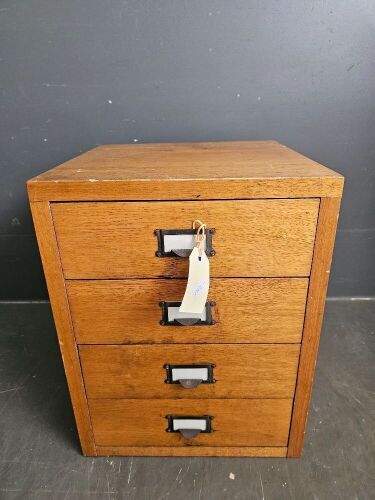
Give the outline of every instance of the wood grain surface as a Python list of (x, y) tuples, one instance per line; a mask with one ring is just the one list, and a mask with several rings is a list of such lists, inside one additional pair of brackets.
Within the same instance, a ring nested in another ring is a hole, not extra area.
[(31, 209), (46, 280), (63, 361), (75, 417), (83, 453), (92, 456), (96, 455), (86, 397), (77, 348), (74, 335), (62, 272), (49, 203), (45, 202), (31, 202)]
[(296, 390), (288, 451), (288, 457), (297, 457), (301, 455), (306, 424), (313, 383), (314, 374), (317, 356), (327, 288), (335, 237), (341, 199), (337, 198), (326, 198), (321, 201), (313, 265), (308, 294), (305, 323), (304, 327)]
[[(262, 398), (292, 398), (294, 394), (300, 346), (296, 344), (282, 345), (179, 345), (147, 346), (80, 346), (80, 357), (88, 398)], [(214, 372), (215, 384), (202, 384), (192, 389), (183, 388), (180, 384), (165, 384), (166, 376), (165, 364), (189, 365), (206, 363), (215, 364)]]
[(211, 282), (209, 299), (217, 302), (213, 310), (213, 317), (217, 323), (212, 325), (192, 326), (160, 326), (162, 315), (159, 301), (181, 301), (184, 293), (186, 281), (181, 279), (169, 280), (87, 280), (67, 281), (66, 285), (76, 337), (79, 344), (165, 343), (300, 343), (303, 326), (308, 279), (302, 278), (263, 279), (243, 279), (213, 278)]
[[(83, 451), (85, 455), (110, 454), (193, 456), (299, 456), (301, 452), (319, 340), (327, 284), (343, 181), (342, 176), (273, 141), (249, 142), (102, 146), (29, 181), (28, 190), (67, 378)], [(160, 325), (161, 313), (159, 301), (181, 301), (188, 269), (188, 259), (156, 257), (157, 244), (154, 229), (187, 229), (196, 218), (217, 230), (212, 240), (216, 255), (210, 258), (211, 284), (209, 299), (215, 302), (213, 313), (215, 324), (207, 326), (173, 327)], [(215, 363), (216, 383), (187, 390), (177, 385), (165, 384), (164, 364), (196, 364)], [(175, 433), (166, 433), (166, 414), (184, 415), (212, 415), (214, 432), (188, 440)], [(82, 383), (81, 360), (86, 386)]]
[(218, 456), (229, 457), (286, 457), (287, 447), (242, 447), (190, 446), (181, 447), (167, 446), (147, 446), (143, 447), (135, 446), (97, 446), (97, 452), (98, 456), (152, 456), (160, 457), (169, 456), (173, 457), (192, 456), (197, 456), (214, 457)]
[(343, 178), (335, 172), (274, 141), (239, 141), (233, 142), (165, 144), (109, 145), (96, 148), (30, 180), (28, 184), (30, 200), (148, 200), (193, 199), (278, 198), (340, 196), (342, 191)]
[[(226, 400), (216, 399), (173, 400), (169, 399), (162, 400), (118, 399), (89, 399), (89, 404), (96, 444), (102, 446), (184, 446), (188, 445), (197, 446), (286, 446), (288, 438), (292, 403), (292, 399), (230, 399)], [(178, 433), (166, 432), (167, 426), (166, 415), (193, 416), (209, 415), (214, 417), (212, 424), (214, 432), (210, 433), (202, 433), (192, 439), (185, 439)]]
[(189, 229), (194, 219), (199, 219), (217, 231), (212, 240), (216, 255), (210, 259), (210, 276), (247, 277), (309, 276), (319, 204), (317, 199), (298, 199), (292, 200), (212, 201), (178, 202), (117, 202), (53, 203), (52, 210), (65, 278), (75, 279), (157, 277), (187, 277), (189, 259), (156, 257), (157, 241), (154, 229)]

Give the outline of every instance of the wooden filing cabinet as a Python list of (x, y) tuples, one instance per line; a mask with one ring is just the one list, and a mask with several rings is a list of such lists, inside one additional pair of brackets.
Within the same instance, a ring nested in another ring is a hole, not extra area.
[[(301, 455), (343, 183), (342, 176), (274, 141), (127, 145), (101, 146), (28, 181), (28, 192), (81, 445), (84, 455), (245, 456), (297, 456)], [(206, 308), (200, 320), (176, 319), (174, 313), (184, 293), (188, 271), (188, 250), (166, 251), (167, 231), (186, 232), (196, 218), (204, 221), (209, 229), (210, 289)]]

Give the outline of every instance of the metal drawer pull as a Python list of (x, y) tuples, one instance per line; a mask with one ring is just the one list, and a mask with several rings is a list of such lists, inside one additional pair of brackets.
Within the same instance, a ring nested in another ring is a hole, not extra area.
[(181, 302), (163, 302), (158, 303), (162, 309), (162, 318), (160, 322), (161, 326), (182, 326), (205, 325), (212, 325), (216, 323), (212, 318), (211, 308), (217, 304), (213, 301), (206, 302), (206, 307), (202, 313), (180, 313), (179, 309)]
[(185, 365), (173, 365), (167, 364), (163, 366), (166, 370), (167, 377), (164, 383), (173, 384), (178, 384), (187, 389), (191, 389), (196, 387), (201, 384), (212, 384), (216, 382), (213, 376), (213, 370), (215, 366), (214, 364)]
[[(185, 258), (189, 256), (196, 243), (195, 237), (197, 233), (197, 229), (181, 229), (169, 230), (157, 229), (153, 231), (157, 239), (158, 247), (155, 253), (156, 257), (180, 257)], [(215, 229), (206, 229), (205, 251), (208, 256), (215, 256), (215, 251), (212, 247), (212, 236), (215, 232)]]
[(190, 439), (195, 437), (201, 433), (209, 433), (213, 432), (211, 422), (214, 417), (205, 415), (203, 416), (179, 416), (167, 415), (168, 425), (167, 432), (179, 432), (185, 438)]

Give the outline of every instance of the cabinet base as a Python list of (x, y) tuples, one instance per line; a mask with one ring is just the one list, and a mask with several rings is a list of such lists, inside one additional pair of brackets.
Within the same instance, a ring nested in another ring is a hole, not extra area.
[(205, 447), (201, 446), (181, 447), (133, 447), (99, 446), (96, 448), (98, 456), (187, 456), (222, 456), (233, 457), (237, 456), (252, 457), (286, 457), (287, 453), (287, 447)]

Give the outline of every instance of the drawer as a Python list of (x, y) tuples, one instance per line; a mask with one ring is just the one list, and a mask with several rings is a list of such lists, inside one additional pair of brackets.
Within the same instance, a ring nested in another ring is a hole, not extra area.
[(79, 344), (170, 343), (300, 343), (304, 318), (308, 279), (302, 278), (264, 279), (245, 279), (213, 278), (211, 282), (209, 298), (217, 304), (212, 309), (213, 324), (186, 326), (161, 325), (162, 309), (159, 305), (160, 301), (181, 301), (187, 282), (181, 279), (169, 280), (117, 280), (67, 281), (66, 285), (76, 338)]
[[(132, 399), (90, 399), (89, 405), (95, 442), (97, 446), (184, 446), (188, 445), (205, 446), (287, 446), (292, 404), (292, 399), (234, 399), (224, 400), (218, 399), (174, 400), (170, 399), (160, 400), (146, 399), (142, 400)], [(168, 424), (167, 415), (178, 417), (213, 417), (211, 421), (213, 432), (202, 432), (190, 439), (183, 437), (180, 432), (167, 432)]]
[(296, 344), (282, 345), (260, 345), (176, 345), (152, 346), (80, 346), (80, 356), (87, 396), (93, 398), (292, 398), (294, 394), (300, 346)]
[(216, 230), (212, 243), (216, 254), (210, 258), (210, 276), (225, 277), (259, 277), (308, 276), (310, 271), (319, 203), (318, 199), (264, 200), (155, 202), (104, 202), (52, 203), (51, 208), (65, 277), (71, 279), (169, 277), (187, 277), (188, 259), (175, 257), (156, 257), (157, 238), (153, 232), (157, 229), (190, 229), (193, 220), (200, 219)]

